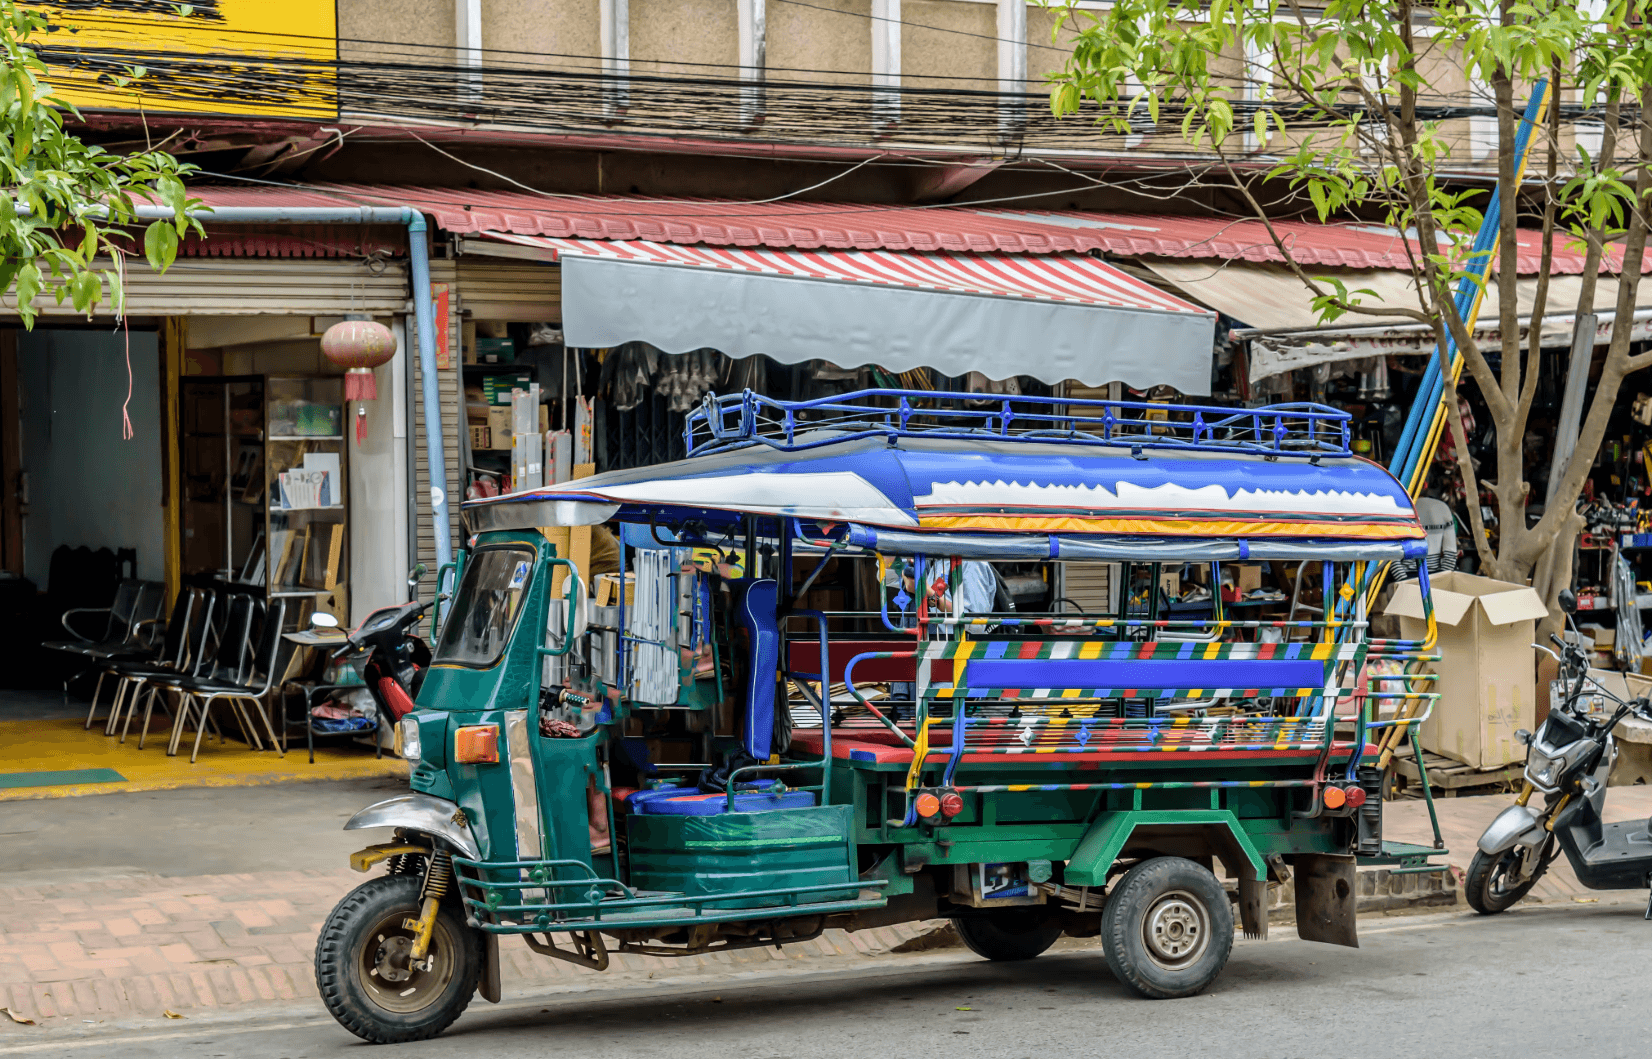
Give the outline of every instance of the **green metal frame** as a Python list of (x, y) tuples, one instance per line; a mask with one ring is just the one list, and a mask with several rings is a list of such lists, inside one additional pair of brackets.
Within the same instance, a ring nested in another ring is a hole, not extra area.
[(1255, 880), (1266, 879), (1266, 864), (1238, 818), (1230, 809), (1202, 809), (1149, 810), (1137, 809), (1106, 814), (1095, 823), (1068, 860), (1064, 880), (1074, 886), (1104, 886), (1109, 870), (1137, 829), (1159, 826), (1225, 828), (1249, 863)]

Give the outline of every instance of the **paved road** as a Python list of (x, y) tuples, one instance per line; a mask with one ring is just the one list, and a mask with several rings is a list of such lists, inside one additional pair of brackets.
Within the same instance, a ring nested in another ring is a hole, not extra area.
[(1424, 1054), (1466, 1059), (1541, 1054), (1639, 1057), (1648, 1055), (1652, 930), (1634, 902), (1519, 909), (1494, 920), (1458, 914), (1364, 922), (1362, 950), (1335, 949), (1287, 938), (1237, 944), (1226, 974), (1206, 996), (1152, 1003), (1126, 996), (1095, 949), (1065, 950), (1026, 964), (990, 964), (954, 951), (861, 964), (853, 971), (728, 975), (621, 988), (576, 988), (477, 1007), (438, 1041), (370, 1053), (314, 1008), (293, 1008), (213, 1022), (193, 1020), (152, 1029), (88, 1026), (85, 1035), (0, 1025), (0, 1055), (86, 1059), (91, 1056), (304, 1059), (367, 1054), (482, 1059), (569, 1055), (587, 1059), (809, 1059), (893, 1055), (921, 1059), (1088, 1059), (1092, 1057), (1215, 1059)]

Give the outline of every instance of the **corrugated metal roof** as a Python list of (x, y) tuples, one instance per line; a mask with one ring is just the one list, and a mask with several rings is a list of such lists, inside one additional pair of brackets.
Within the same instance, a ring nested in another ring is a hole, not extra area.
[[(554, 237), (789, 249), (874, 249), (965, 252), (1060, 253), (1099, 251), (1119, 257), (1152, 257), (1284, 262), (1266, 226), (1256, 221), (1146, 214), (955, 206), (885, 205), (788, 201), (759, 203), (720, 200), (549, 194), (375, 185), (316, 185), (308, 187), (197, 187), (191, 191), (209, 205), (244, 206), (408, 205), (431, 215), (439, 228), (456, 233), (503, 232)], [(1369, 224), (1322, 225), (1300, 221), (1274, 221), (1273, 228), (1302, 265), (1410, 270), (1399, 233)], [(1540, 268), (1540, 232), (1522, 232), (1518, 271), (1531, 274)], [(1582, 255), (1563, 246), (1556, 249), (1554, 272), (1581, 272)]]

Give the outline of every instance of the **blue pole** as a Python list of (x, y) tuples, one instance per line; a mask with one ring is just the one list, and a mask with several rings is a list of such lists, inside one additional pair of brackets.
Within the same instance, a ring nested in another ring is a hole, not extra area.
[(446, 478), (444, 443), (438, 386), (437, 363), (429, 266), (426, 222), (421, 212), (413, 211), (408, 222), (410, 269), (421, 376), (428, 472), (435, 544), (438, 570), (452, 561), (452, 548), (448, 500), (445, 490)]
[[(1421, 382), (1417, 397), (1408, 413), (1405, 427), (1390, 464), (1390, 469), (1405, 487), (1410, 488), (1440, 404), (1444, 388), (1444, 374), (1458, 360), (1455, 339), (1448, 331), (1444, 348), (1437, 346)], [(1482, 295), (1498, 242), (1502, 189), (1500, 185), (1495, 188), (1468, 256), (1470, 274), (1460, 278), (1454, 301), (1459, 315), (1469, 327), (1473, 328), (1476, 305)], [(1547, 80), (1539, 80), (1536, 85), (1517, 129), (1514, 147), (1517, 175), (1523, 171), (1533, 132), (1542, 112), (1548, 89)]]

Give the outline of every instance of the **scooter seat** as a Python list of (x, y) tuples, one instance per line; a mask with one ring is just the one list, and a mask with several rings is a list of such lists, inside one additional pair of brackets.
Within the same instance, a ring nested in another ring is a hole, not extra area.
[[(729, 811), (727, 795), (721, 792), (705, 793), (691, 789), (683, 791), (661, 791), (639, 792), (657, 796), (639, 801), (636, 795), (631, 800), (633, 811), (646, 815), (711, 816)], [(814, 807), (816, 799), (813, 791), (788, 791), (784, 793), (754, 792), (738, 792), (734, 795), (732, 811), (742, 813)]]

